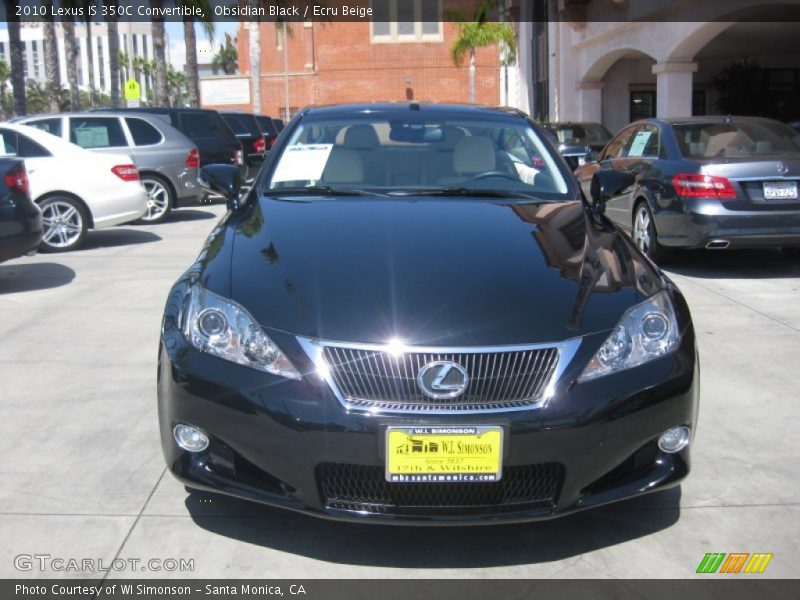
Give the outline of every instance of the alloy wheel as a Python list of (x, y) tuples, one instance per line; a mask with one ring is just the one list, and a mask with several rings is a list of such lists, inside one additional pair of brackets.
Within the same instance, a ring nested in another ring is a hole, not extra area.
[(633, 237), (634, 241), (643, 253), (648, 254), (651, 250), (651, 237), (652, 233), (651, 226), (651, 217), (649, 211), (645, 205), (641, 205), (637, 210), (634, 220), (633, 231)]
[(60, 201), (53, 201), (42, 208), (42, 220), (45, 229), (43, 239), (44, 243), (54, 248), (64, 249), (75, 245), (81, 236), (83, 229), (83, 219), (78, 208), (68, 202)]
[(157, 180), (153, 179), (143, 179), (142, 184), (148, 196), (146, 213), (139, 219), (144, 222), (155, 222), (161, 220), (169, 210), (170, 203), (169, 192), (164, 184)]

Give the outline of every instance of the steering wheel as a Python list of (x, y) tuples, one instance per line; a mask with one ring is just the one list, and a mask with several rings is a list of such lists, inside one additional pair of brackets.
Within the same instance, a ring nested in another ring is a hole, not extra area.
[(513, 181), (519, 181), (519, 178), (508, 173), (501, 171), (494, 170), (477, 174), (471, 177), (470, 180), (479, 180), (491, 178), (502, 178), (507, 179)]

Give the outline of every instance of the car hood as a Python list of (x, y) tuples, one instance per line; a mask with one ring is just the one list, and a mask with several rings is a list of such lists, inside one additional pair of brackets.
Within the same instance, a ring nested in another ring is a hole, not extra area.
[(610, 329), (641, 295), (657, 292), (659, 278), (616, 229), (591, 225), (580, 203), (514, 204), (468, 199), (295, 198), (289, 199), (262, 198), (241, 218), (229, 226), (235, 227), (230, 275), (230, 295), (266, 327), (318, 339), (379, 343), (395, 338), (417, 345), (497, 345), (550, 342)]

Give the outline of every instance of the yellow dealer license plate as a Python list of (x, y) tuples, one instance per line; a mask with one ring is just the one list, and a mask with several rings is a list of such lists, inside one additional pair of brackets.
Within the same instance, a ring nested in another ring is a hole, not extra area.
[(474, 426), (396, 427), (387, 427), (386, 442), (386, 479), (390, 482), (489, 482), (501, 480), (502, 472), (503, 428), (498, 426)]

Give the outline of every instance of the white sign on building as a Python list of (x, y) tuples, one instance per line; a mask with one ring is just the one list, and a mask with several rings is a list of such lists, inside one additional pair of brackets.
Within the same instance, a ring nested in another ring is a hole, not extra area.
[(206, 106), (245, 105), (250, 104), (250, 82), (248, 77), (223, 77), (219, 78), (205, 78), (200, 80), (200, 85), (201, 105)]

